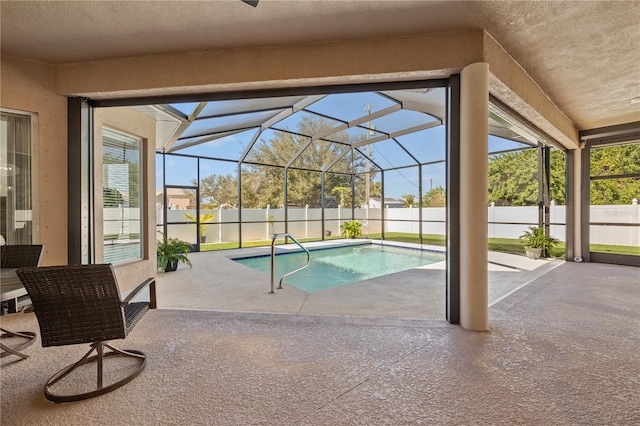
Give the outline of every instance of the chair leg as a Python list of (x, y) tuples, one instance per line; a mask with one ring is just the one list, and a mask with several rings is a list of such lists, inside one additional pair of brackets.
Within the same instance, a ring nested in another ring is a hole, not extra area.
[(0, 342), (0, 348), (3, 352), (0, 353), (0, 358), (10, 355), (15, 355), (23, 359), (30, 357), (20, 351), (34, 343), (36, 338), (36, 333), (24, 331), (25, 332), (14, 332), (4, 329), (0, 328), (1, 333), (0, 339), (13, 337), (17, 337), (27, 339), (26, 341), (17, 345), (11, 346), (6, 345)]
[[(44, 394), (46, 399), (57, 403), (78, 401), (91, 398), (108, 393), (128, 383), (140, 374), (146, 368), (146, 355), (142, 352), (134, 350), (120, 350), (104, 342), (96, 342), (91, 345), (91, 349), (77, 362), (66, 367), (51, 377), (47, 382), (44, 389)], [(92, 362), (96, 362), (97, 376), (96, 390), (84, 393), (68, 395), (61, 395), (53, 393), (50, 388), (60, 381), (78, 367)], [(105, 359), (112, 357), (130, 357), (135, 358), (140, 362), (135, 371), (122, 379), (108, 386), (103, 387), (103, 378), (102, 369)], [(111, 350), (109, 353), (104, 351), (105, 347)], [(90, 355), (95, 351), (97, 355)]]

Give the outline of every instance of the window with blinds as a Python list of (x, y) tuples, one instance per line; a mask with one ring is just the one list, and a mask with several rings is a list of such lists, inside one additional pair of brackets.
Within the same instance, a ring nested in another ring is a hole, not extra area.
[(142, 258), (142, 140), (134, 137), (104, 128), (103, 133), (103, 218), (104, 240), (104, 263), (119, 263)]
[(0, 235), (0, 241), (10, 245), (23, 244), (32, 244), (33, 240), (32, 173), (32, 158), (31, 121), (30, 116), (1, 112), (0, 117)]

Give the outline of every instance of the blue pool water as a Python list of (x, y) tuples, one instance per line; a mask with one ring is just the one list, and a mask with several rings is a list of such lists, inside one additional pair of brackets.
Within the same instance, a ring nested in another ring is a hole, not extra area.
[[(372, 244), (316, 250), (311, 251), (311, 263), (309, 267), (284, 279), (285, 284), (295, 287), (307, 292), (314, 292), (362, 280), (398, 272), (442, 261), (446, 258), (444, 253), (440, 253)], [(276, 285), (282, 275), (303, 265), (306, 261), (306, 254), (302, 252), (276, 255), (275, 264), (275, 275)], [(234, 259), (238, 262), (264, 273), (270, 277), (270, 255), (257, 257)]]

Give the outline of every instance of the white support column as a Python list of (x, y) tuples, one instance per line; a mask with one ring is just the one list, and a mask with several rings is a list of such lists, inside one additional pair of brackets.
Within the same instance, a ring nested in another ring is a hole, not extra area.
[(384, 208), (386, 209), (385, 212), (385, 219), (384, 223), (385, 228), (385, 232), (388, 232), (389, 230), (388, 222), (389, 220), (389, 205), (385, 205)]
[(464, 328), (476, 331), (485, 331), (489, 329), (488, 320), (488, 233), (487, 225), (488, 219), (487, 209), (488, 201), (488, 133), (489, 65), (485, 63), (474, 63), (464, 68), (461, 73), (460, 156), (460, 283), (460, 323)]
[(308, 238), (309, 236), (309, 229), (308, 231), (309, 225), (308, 213), (309, 211), (309, 206), (307, 203), (305, 206), (305, 238)]
[(219, 224), (218, 229), (219, 233), (218, 238), (218, 242), (223, 242), (223, 211), (221, 206), (219, 206), (218, 211), (218, 220)]
[[(636, 224), (640, 223), (640, 206), (637, 198), (633, 198), (632, 201), (632, 219), (635, 215), (635, 222)], [(638, 246), (640, 241), (640, 230), (636, 226), (635, 232), (633, 229), (632, 231), (631, 246)]]
[(269, 240), (272, 238), (272, 234), (271, 236), (269, 231), (270, 221), (270, 206), (268, 203), (265, 210), (265, 236), (266, 234), (265, 240)]

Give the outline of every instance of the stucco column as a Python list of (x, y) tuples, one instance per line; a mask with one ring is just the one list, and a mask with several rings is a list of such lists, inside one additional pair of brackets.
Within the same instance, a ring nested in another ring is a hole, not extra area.
[(460, 323), (464, 328), (477, 331), (488, 331), (488, 212), (488, 133), (489, 65), (485, 63), (474, 63), (464, 68), (461, 73), (460, 122), (460, 284)]

